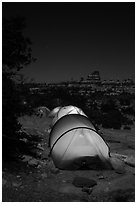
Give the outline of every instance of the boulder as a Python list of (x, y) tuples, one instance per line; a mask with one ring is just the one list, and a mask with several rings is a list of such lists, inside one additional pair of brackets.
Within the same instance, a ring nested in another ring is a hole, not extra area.
[(97, 183), (95, 180), (86, 178), (84, 177), (75, 177), (72, 183), (74, 186), (83, 188), (84, 187), (88, 187), (89, 188), (94, 186), (98, 184)]
[(33, 166), (38, 166), (39, 162), (39, 161), (35, 159), (32, 159), (28, 161), (28, 165)]
[(114, 157), (110, 157), (110, 162), (112, 166), (112, 167), (115, 171), (117, 173), (122, 173), (120, 174), (125, 173), (125, 166), (123, 161), (118, 158)]
[(127, 157), (125, 160), (124, 158), (124, 162), (130, 166), (135, 167), (135, 157), (134, 156), (131, 156)]

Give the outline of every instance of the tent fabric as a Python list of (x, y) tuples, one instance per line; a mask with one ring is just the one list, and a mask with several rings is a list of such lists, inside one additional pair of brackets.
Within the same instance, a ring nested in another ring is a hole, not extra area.
[(52, 117), (56, 117), (54, 116), (59, 112), (60, 108), (61, 108), (63, 107), (59, 106), (55, 108), (49, 113), (49, 117), (54, 118)]
[(50, 134), (50, 142), (49, 140), (51, 151), (51, 156), (56, 167), (60, 168), (61, 169), (68, 169), (72, 167), (75, 162), (79, 163), (76, 165), (81, 165), (81, 162), (92, 163), (94, 158), (99, 158), (100, 161), (104, 162), (108, 160), (109, 158), (109, 148), (105, 142), (102, 138), (97, 132), (95, 128), (88, 118), (84, 116), (76, 114), (71, 114), (69, 115), (63, 116), (62, 118), (58, 120), (56, 124), (54, 126)]
[(54, 109), (53, 110), (50, 115), (54, 116), (52, 123), (53, 126), (61, 117), (62, 117), (66, 115), (72, 114), (76, 114), (85, 115), (83, 116), (87, 117), (86, 114), (82, 111), (83, 110), (75, 106), (69, 105), (70, 106), (58, 107)]

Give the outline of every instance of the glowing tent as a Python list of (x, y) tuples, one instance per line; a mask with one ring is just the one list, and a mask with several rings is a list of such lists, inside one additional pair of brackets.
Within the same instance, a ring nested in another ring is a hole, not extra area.
[(49, 117), (54, 118), (55, 116), (59, 111), (61, 107), (62, 106), (60, 106), (55, 108), (49, 113)]
[(61, 169), (76, 169), (84, 165), (87, 166), (91, 166), (91, 167), (99, 162), (100, 163), (106, 163), (109, 159), (109, 149), (107, 145), (100, 135), (97, 132), (95, 128), (92, 123), (91, 123), (87, 117), (77, 114), (71, 114), (63, 117), (57, 121), (52, 130), (50, 134), (49, 142), (51, 151), (51, 156), (56, 167), (60, 168)]
[(62, 117), (66, 115), (73, 114), (78, 114), (83, 115), (87, 117), (83, 111), (81, 111), (83, 110), (75, 106), (69, 105), (70, 106), (58, 107), (54, 109), (52, 110), (54, 111), (51, 111), (50, 115), (55, 117), (53, 117), (52, 125), (53, 125)]

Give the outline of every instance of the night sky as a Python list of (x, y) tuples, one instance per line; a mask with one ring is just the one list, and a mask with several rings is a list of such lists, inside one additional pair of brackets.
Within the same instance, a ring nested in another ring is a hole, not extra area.
[(121, 80), (129, 78), (134, 79), (135, 71), (135, 42), (134, 38), (135, 32), (135, 3), (118, 3), (114, 2), (106, 3), (94, 2), (84, 3), (80, 2), (74, 3), (66, 3), (68, 2), (60, 3), (50, 3), (46, 2), (40, 3), (36, 2), (24, 3), (7, 2), (9, 3), (3, 3), (2, 14), (3, 12), (3, 17), (7, 17), (19, 15), (24, 16), (26, 20), (27, 27), (25, 31), (25, 36), (29, 37), (33, 43), (32, 49), (33, 51), (33, 56), (37, 58), (36, 62), (24, 68), (22, 71), (25, 75), (35, 79), (36, 82), (56, 82), (70, 80), (78, 80), (82, 77), (86, 78), (86, 76), (96, 70), (100, 71), (101, 79), (119, 79)]

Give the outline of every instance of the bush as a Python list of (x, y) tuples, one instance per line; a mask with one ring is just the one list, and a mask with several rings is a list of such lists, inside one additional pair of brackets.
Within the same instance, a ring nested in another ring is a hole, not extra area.
[(18, 93), (16, 90), (15, 85), (11, 79), (10, 79), (5, 75), (4, 74), (2, 78), (3, 80), (2, 93), (3, 93), (2, 112), (2, 133), (3, 137), (2, 140), (2, 144), (3, 156), (12, 155), (14, 154), (12, 153), (16, 151), (15, 145), (16, 146), (18, 145), (18, 141), (17, 132), (20, 130), (21, 126), (18, 122), (17, 120), (17, 116), (19, 113), (19, 100)]
[(2, 45), (2, 100), (3, 98), (2, 105), (2, 127), (3, 141), (2, 139), (3, 146), (3, 150), (4, 154), (6, 154), (10, 156), (13, 155), (13, 151), (15, 153), (19, 146), (20, 142), (19, 140), (20, 136), (18, 134), (18, 130), (19, 132), (21, 126), (18, 122), (17, 117), (20, 116), (21, 112), (20, 94), (15, 83), (15, 79), (19, 70), (23, 68), (26, 65), (30, 64), (30, 63), (35, 60), (32, 58), (31, 42), (29, 38), (24, 37), (23, 32), (25, 28), (25, 19), (19, 16), (15, 18), (11, 18), (7, 19), (3, 18), (2, 25), (2, 34), (3, 38)]
[(133, 120), (132, 120), (129, 118), (124, 116), (122, 119), (122, 123), (125, 125), (133, 125)]
[(133, 107), (126, 107), (128, 108), (123, 108), (122, 110), (123, 114), (133, 115), (134, 116), (135, 115), (135, 111)]
[(114, 110), (110, 112), (106, 114), (105, 114), (102, 120), (102, 127), (107, 128), (109, 128), (120, 129), (122, 124), (122, 117), (121, 113), (117, 110)]
[(131, 130), (131, 127), (129, 126), (124, 126), (124, 129), (127, 130)]
[(115, 108), (116, 110), (116, 102), (112, 99), (106, 99), (101, 105), (101, 111), (105, 113), (108, 113), (114, 110)]
[(102, 122), (102, 113), (98, 110), (93, 110), (89, 112), (88, 115), (89, 119), (98, 125), (100, 125)]

